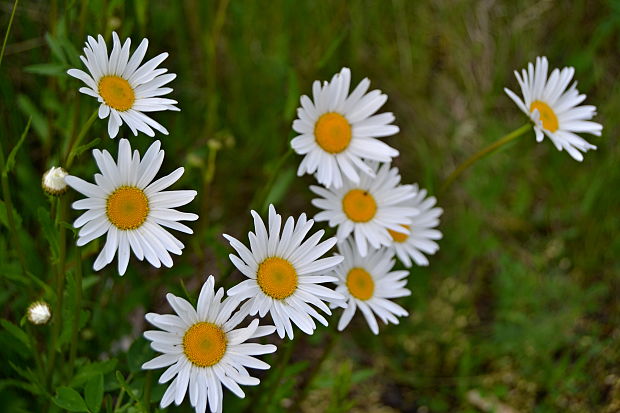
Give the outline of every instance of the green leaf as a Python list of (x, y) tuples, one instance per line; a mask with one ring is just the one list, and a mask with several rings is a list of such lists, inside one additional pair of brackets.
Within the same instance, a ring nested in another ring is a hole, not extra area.
[(86, 404), (80, 394), (75, 390), (69, 387), (58, 387), (56, 396), (53, 397), (53, 402), (58, 406), (71, 412), (87, 412), (88, 410)]
[(39, 207), (37, 211), (38, 218), (42, 228), (43, 233), (49, 244), (50, 248), (52, 263), (56, 263), (59, 256), (59, 244), (57, 236), (58, 232), (54, 225), (48, 209), (43, 207)]
[(49, 33), (45, 33), (45, 39), (51, 51), (53, 56), (58, 60), (65, 64), (68, 64), (67, 60), (63, 52), (61, 43), (54, 37)]
[(26, 126), (19, 140), (15, 146), (11, 151), (7, 159), (3, 173), (7, 174), (11, 171), (15, 163), (15, 158), (17, 153), (19, 149), (23, 143), (26, 137), (30, 127), (32, 119), (32, 116), (30, 116)]
[(141, 404), (141, 401), (134, 391), (129, 385), (126, 381), (122, 373), (118, 370), (116, 372), (116, 378), (118, 382), (120, 385), (130, 397), (132, 399), (135, 401), (139, 404)]
[(71, 386), (79, 386), (85, 383), (95, 376), (99, 374), (105, 374), (112, 371), (116, 367), (117, 361), (116, 359), (111, 359), (109, 360), (91, 363), (84, 366), (78, 371), (71, 381)]
[[(0, 200), (0, 223), (6, 227), (7, 228), (9, 228), (7, 212), (5, 203), (4, 202)], [(22, 220), (20, 215), (14, 210), (13, 211), (13, 215), (15, 220), (15, 224), (18, 229), (21, 227)]]
[(102, 402), (103, 398), (104, 389), (103, 384), (103, 374), (99, 373), (87, 382), (85, 388), (85, 397), (86, 403), (91, 412), (98, 413), (101, 407)]
[(27, 334), (20, 328), (7, 320), (1, 318), (0, 323), (5, 330), (7, 331), (27, 348), (30, 348), (30, 341)]
[(82, 145), (78, 147), (74, 150), (74, 156), (77, 157), (81, 155), (84, 152), (92, 148), (98, 144), (101, 140), (100, 138), (96, 138), (86, 144)]
[(21, 111), (32, 118), (32, 125), (35, 131), (41, 138), (44, 142), (49, 140), (49, 130), (48, 126), (47, 119), (32, 101), (30, 98), (22, 94), (17, 97), (17, 104)]
[(30, 73), (47, 76), (65, 76), (68, 65), (57, 63), (42, 63), (40, 64), (36, 64), (25, 67), (23, 71)]

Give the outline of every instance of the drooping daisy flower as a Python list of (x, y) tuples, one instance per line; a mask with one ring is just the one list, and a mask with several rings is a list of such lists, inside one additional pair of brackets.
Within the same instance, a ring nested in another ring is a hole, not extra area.
[(313, 225), (314, 220), (307, 220), (305, 214), (301, 214), (296, 224), (292, 216), (287, 219), (281, 234), (282, 217), (276, 213), (274, 206), (269, 206), (269, 230), (255, 211), (251, 211), (254, 219), (255, 232), (249, 232), (250, 249), (236, 239), (226, 234), (224, 236), (239, 255), (230, 254), (231, 261), (248, 279), (231, 288), (227, 293), (241, 301), (249, 299), (241, 309), (249, 314), (264, 317), (269, 311), (279, 334), (282, 339), (286, 333), (291, 340), (294, 336), (291, 321), (307, 334), (312, 334), (316, 326), (313, 317), (327, 327), (327, 320), (308, 304), (314, 305), (326, 313), (332, 314), (325, 302), (340, 302), (344, 297), (326, 287), (317, 284), (336, 281), (336, 277), (324, 275), (343, 260), (341, 256), (320, 258), (335, 245), (337, 239), (331, 238), (319, 243), (325, 231), (322, 229), (303, 241)]
[(178, 111), (177, 101), (160, 97), (173, 92), (171, 88), (164, 86), (175, 78), (176, 74), (165, 74), (168, 70), (163, 68), (155, 69), (168, 57), (168, 53), (162, 53), (140, 66), (147, 50), (148, 40), (144, 38), (130, 59), (130, 38), (126, 39), (122, 47), (117, 34), (113, 31), (113, 47), (109, 57), (106, 43), (100, 34), (97, 40), (88, 35), (84, 55), (80, 57), (90, 73), (77, 69), (69, 69), (67, 74), (84, 82), (88, 86), (79, 88), (80, 92), (94, 97), (101, 103), (98, 114), (101, 120), (109, 116), (108, 131), (110, 137), (114, 139), (124, 121), (136, 136), (139, 130), (151, 137), (155, 135), (153, 129), (167, 135), (167, 129), (144, 113), (167, 110)]
[(88, 197), (73, 203), (72, 207), (77, 210), (88, 210), (74, 222), (74, 228), (80, 228), (77, 245), (81, 246), (107, 233), (107, 242), (92, 266), (96, 272), (112, 261), (118, 249), (118, 270), (120, 275), (124, 274), (127, 267), (131, 250), (140, 261), (146, 258), (149, 263), (158, 268), (163, 264), (168, 267), (172, 266), (173, 262), (169, 252), (180, 255), (185, 245), (162, 227), (166, 227), (190, 234), (194, 231), (178, 221), (194, 221), (199, 217), (195, 214), (182, 212), (172, 209), (190, 203), (198, 193), (193, 190), (162, 191), (178, 180), (185, 171), (182, 166), (170, 174), (152, 182), (163, 162), (164, 151), (160, 149), (160, 141), (155, 141), (149, 148), (141, 161), (137, 150), (132, 153), (128, 139), (121, 139), (119, 143), (118, 161), (116, 164), (108, 151), (93, 150), (93, 154), (101, 173), (94, 176), (96, 184), (92, 184), (70, 174), (65, 179), (68, 185)]
[(403, 201), (413, 198), (416, 194), (412, 185), (399, 185), (400, 179), (397, 168), (390, 168), (390, 164), (382, 164), (377, 171), (377, 163), (371, 163), (372, 170), (376, 173), (376, 177), (362, 176), (358, 184), (345, 178), (344, 185), (340, 188), (327, 189), (319, 186), (311, 186), (310, 189), (322, 198), (313, 199), (312, 204), (324, 210), (315, 215), (315, 221), (328, 221), (331, 227), (338, 226), (337, 237), (339, 241), (343, 241), (353, 232), (358, 251), (363, 257), (367, 254), (368, 244), (375, 249), (392, 244), (392, 240), (388, 230), (402, 231), (405, 225), (410, 225), (413, 217), (419, 212), (416, 208), (402, 205)]
[(439, 230), (435, 229), (439, 224), (439, 218), (443, 212), (442, 208), (434, 207), (437, 201), (435, 197), (426, 197), (427, 193), (426, 189), (419, 190), (417, 184), (412, 185), (416, 193), (415, 197), (404, 202), (403, 205), (409, 206), (419, 210), (419, 214), (415, 215), (411, 220), (411, 224), (402, 226), (409, 231), (409, 234), (399, 231), (388, 230), (393, 240), (391, 247), (403, 264), (407, 267), (411, 267), (412, 263), (411, 258), (418, 266), (426, 266), (430, 263), (424, 254), (432, 255), (439, 249), (439, 245), (434, 241), (442, 238), (442, 234)]
[(545, 135), (552, 141), (558, 150), (565, 149), (576, 161), (583, 161), (582, 152), (597, 148), (576, 134), (582, 132), (600, 136), (603, 125), (590, 121), (596, 114), (596, 107), (591, 105), (578, 105), (585, 100), (586, 95), (580, 94), (576, 88), (577, 82), (568, 87), (574, 75), (574, 67), (566, 67), (561, 70), (554, 69), (548, 78), (548, 62), (546, 57), (537, 57), (535, 66), (529, 62), (527, 70), (523, 69), (521, 75), (515, 70), (515, 75), (520, 85), (523, 96), (523, 100), (510, 90), (506, 88), (504, 90), (523, 112), (527, 114), (533, 122), (537, 141), (541, 142)]
[(223, 407), (223, 385), (239, 397), (244, 398), (245, 394), (239, 385), (256, 385), (261, 381), (249, 375), (246, 367), (258, 369), (268, 369), (270, 365), (252, 356), (276, 352), (276, 347), (271, 344), (245, 343), (247, 340), (272, 334), (276, 328), (272, 326), (259, 326), (259, 319), (254, 319), (248, 327), (235, 329), (246, 316), (238, 311), (232, 316), (239, 303), (235, 298), (229, 297), (223, 300), (224, 292), (222, 287), (214, 294), (214, 277), (210, 276), (202, 287), (198, 300), (196, 309), (186, 300), (169, 293), (166, 298), (177, 315), (148, 313), (146, 317), (148, 322), (164, 331), (147, 331), (143, 334), (150, 342), (153, 349), (163, 354), (143, 364), (142, 369), (155, 369), (167, 367), (166, 371), (160, 376), (159, 383), (165, 383), (174, 378), (162, 398), (160, 405), (163, 409), (174, 401), (178, 406), (189, 391), (189, 399), (196, 412), (204, 413), (208, 405), (211, 412), (221, 412)]
[(300, 155), (305, 155), (298, 168), (299, 177), (305, 173), (316, 174), (318, 182), (326, 186), (340, 188), (343, 184), (343, 174), (352, 182), (358, 183), (360, 179), (359, 170), (366, 175), (373, 176), (374, 171), (363, 159), (389, 163), (399, 152), (376, 138), (395, 135), (400, 129), (391, 123), (395, 119), (392, 113), (373, 114), (387, 101), (387, 96), (377, 89), (366, 93), (371, 82), (366, 78), (349, 94), (351, 74), (349, 68), (343, 68), (340, 73), (335, 74), (330, 82), (324, 82), (323, 87), (318, 80), (313, 83), (313, 102), (307, 95), (301, 96), (301, 106), (297, 111), (298, 117), (293, 124), (293, 129), (301, 135), (293, 139), (291, 143), (293, 149)]
[(408, 316), (408, 312), (400, 306), (389, 300), (390, 299), (411, 295), (411, 291), (405, 288), (408, 271), (391, 271), (395, 263), (393, 252), (385, 248), (372, 251), (363, 258), (348, 240), (338, 245), (340, 253), (344, 256), (344, 260), (334, 271), (338, 278), (338, 286), (336, 290), (347, 297), (347, 305), (343, 312), (338, 324), (338, 330), (341, 331), (349, 324), (358, 307), (363, 314), (372, 332), (378, 335), (378, 326), (374, 313), (386, 324), (390, 323), (399, 324), (398, 317)]

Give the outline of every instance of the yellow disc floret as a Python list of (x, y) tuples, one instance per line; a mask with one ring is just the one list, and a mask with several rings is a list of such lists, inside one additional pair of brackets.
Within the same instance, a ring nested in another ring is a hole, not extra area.
[(135, 101), (135, 94), (133, 89), (127, 80), (121, 77), (114, 75), (108, 75), (101, 78), (98, 85), (98, 90), (99, 94), (107, 105), (119, 111), (126, 111), (132, 108)]
[(280, 257), (269, 257), (259, 264), (257, 275), (257, 282), (262, 291), (267, 295), (273, 298), (280, 300), (284, 299), (293, 294), (297, 288), (298, 282), (298, 278), (296, 270), (290, 262)]
[(227, 346), (226, 336), (223, 330), (215, 324), (207, 322), (200, 322), (191, 326), (186, 332), (183, 338), (183, 350), (188, 360), (198, 367), (208, 367), (217, 364), (225, 354)]
[(547, 103), (537, 100), (532, 102), (530, 106), (530, 112), (533, 112), (534, 110), (538, 110), (542, 124), (543, 128), (551, 132), (555, 132), (559, 127), (559, 122), (557, 117), (555, 113), (551, 107)]
[(121, 230), (131, 230), (139, 228), (145, 221), (149, 212), (149, 201), (144, 191), (136, 187), (130, 186), (121, 186), (114, 191), (107, 199), (106, 204), (106, 214), (111, 223)]
[[(395, 242), (402, 243), (406, 241), (408, 239), (409, 235), (404, 233), (395, 231), (390, 229), (388, 229), (388, 231), (392, 238)], [(403, 228), (409, 229), (409, 225), (402, 225)]]
[(344, 116), (338, 113), (332, 112), (322, 114), (316, 123), (314, 133), (317, 144), (324, 150), (329, 153), (335, 154), (343, 151), (349, 146), (352, 136), (351, 126)]
[(377, 209), (377, 205), (374, 198), (369, 192), (359, 189), (352, 189), (343, 197), (342, 204), (343, 210), (349, 219), (355, 222), (368, 222), (375, 216)]
[(374, 282), (370, 274), (365, 270), (363, 268), (355, 267), (348, 272), (346, 281), (346, 285), (351, 295), (356, 298), (362, 300), (368, 300), (373, 296), (374, 290)]

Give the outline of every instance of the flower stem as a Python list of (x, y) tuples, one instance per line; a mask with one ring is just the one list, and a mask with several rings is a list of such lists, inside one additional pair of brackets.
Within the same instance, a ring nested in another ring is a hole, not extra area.
[(452, 184), (459, 175), (473, 164), (504, 145), (512, 141), (526, 132), (531, 129), (531, 124), (527, 123), (519, 128), (507, 134), (501, 138), (470, 157), (456, 168), (446, 179), (441, 187), (439, 192), (442, 193)]
[(79, 247), (76, 247), (76, 260), (75, 283), (76, 292), (74, 314), (72, 325), (72, 330), (71, 343), (69, 357), (69, 367), (70, 375), (73, 375), (73, 372), (77, 349), (79, 327), (81, 312), (82, 286), (82, 259)]
[(95, 110), (83, 126), (76, 138), (72, 138), (67, 149), (65, 160), (65, 169), (68, 171), (71, 166), (76, 155), (75, 151), (94, 122), (98, 114), (98, 110)]

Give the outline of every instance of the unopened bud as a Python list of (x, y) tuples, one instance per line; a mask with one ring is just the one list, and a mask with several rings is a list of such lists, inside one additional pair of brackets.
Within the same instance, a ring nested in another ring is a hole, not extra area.
[(48, 322), (51, 316), (51, 310), (49, 306), (46, 302), (42, 301), (35, 301), (28, 307), (27, 312), (27, 317), (30, 322), (36, 325), (40, 325), (44, 324)]
[(44, 173), (42, 180), (42, 187), (47, 194), (54, 195), (61, 195), (66, 191), (67, 185), (65, 182), (65, 178), (68, 174), (63, 168), (59, 167), (53, 167)]

